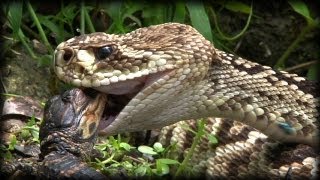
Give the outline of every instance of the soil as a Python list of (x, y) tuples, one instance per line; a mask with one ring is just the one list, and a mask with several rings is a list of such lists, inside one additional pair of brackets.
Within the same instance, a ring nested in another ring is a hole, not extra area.
[(5, 90), (6, 93), (25, 96), (29, 96), (34, 97), (39, 100), (44, 101), (50, 97), (49, 82), (50, 84), (50, 74), (49, 67), (42, 67), (38, 66), (37, 62), (22, 50), (17, 50), (20, 52), (14, 57), (9, 57), (5, 58), (4, 64), (1, 70), (2, 74), (2, 79)]

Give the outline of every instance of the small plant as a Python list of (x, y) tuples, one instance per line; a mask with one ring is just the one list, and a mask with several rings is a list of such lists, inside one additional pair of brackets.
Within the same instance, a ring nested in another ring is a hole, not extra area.
[(164, 157), (166, 155), (164, 153), (166, 149), (164, 148), (163, 147), (161, 143), (157, 142), (155, 143), (154, 143), (153, 147), (145, 146), (140, 146), (138, 147), (138, 151), (142, 153), (146, 156), (150, 156), (149, 158), (151, 159), (155, 157), (159, 157), (157, 158), (155, 159), (156, 163), (155, 164), (155, 168), (152, 168), (144, 166), (139, 167), (139, 172), (141, 172), (141, 169), (145, 169), (144, 172), (147, 172), (147, 170), (151, 170), (153, 174), (160, 176), (164, 175), (169, 174), (169, 169), (170, 171), (169, 165), (174, 165), (181, 164), (176, 160), (165, 158), (160, 158), (160, 157)]
[(11, 134), (10, 136), (10, 140), (8, 144), (8, 145), (1, 144), (0, 147), (0, 155), (1, 157), (6, 159), (7, 160), (11, 160), (13, 156), (11, 152), (15, 150), (15, 146), (21, 144), (25, 144), (34, 143), (38, 144), (40, 143), (39, 138), (39, 123), (37, 123), (34, 116), (29, 119), (29, 120), (26, 124), (20, 131), (15, 134)]
[(10, 160), (12, 159), (12, 155), (11, 151), (13, 151), (16, 144), (17, 144), (17, 140), (15, 135), (12, 134), (10, 138), (10, 142), (9, 142), (8, 146), (7, 146), (3, 144), (0, 145), (0, 157), (6, 159), (6, 160)]
[(124, 170), (128, 176), (139, 176), (137, 177), (146, 176), (161, 176), (169, 174), (169, 165), (180, 164), (178, 161), (172, 159), (164, 158), (165, 154), (164, 153), (167, 149), (163, 147), (158, 141), (152, 147), (144, 145), (140, 146), (137, 148), (132, 146), (125, 142), (121, 141), (120, 135), (118, 135), (118, 140), (111, 136), (102, 143), (95, 145), (95, 149), (99, 151), (103, 156), (102, 160), (96, 158), (95, 162), (91, 162), (92, 166), (96, 167), (98, 169), (107, 174), (114, 175), (119, 172), (119, 168), (120, 169)]
[(20, 133), (18, 137), (20, 137), (22, 141), (23, 140), (27, 142), (31, 141), (30, 142), (30, 143), (32, 142), (40, 144), (39, 135), (39, 123), (41, 122), (36, 122), (36, 120), (34, 116), (32, 116), (28, 122), (27, 121), (26, 126), (24, 126), (20, 132)]

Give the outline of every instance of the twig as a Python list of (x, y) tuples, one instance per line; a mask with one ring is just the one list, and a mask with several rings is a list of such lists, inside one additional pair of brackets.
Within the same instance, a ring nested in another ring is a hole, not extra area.
[(144, 164), (144, 162), (136, 158), (129, 156), (125, 156), (128, 158), (134, 161), (142, 164), (143, 162)]
[(284, 69), (284, 71), (289, 71), (287, 72), (292, 71), (293, 71), (298, 69), (310, 66), (317, 63), (318, 62), (320, 61), (314, 60), (312, 61), (311, 61), (300, 64), (294, 66)]
[(1, 89), (3, 90), (1, 94), (3, 93), (7, 93), (7, 89), (3, 81), (2, 74), (0, 71), (0, 79)]

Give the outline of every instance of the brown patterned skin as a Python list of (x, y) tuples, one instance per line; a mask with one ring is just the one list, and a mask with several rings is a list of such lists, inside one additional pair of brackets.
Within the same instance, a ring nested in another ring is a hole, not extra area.
[(217, 49), (191, 26), (175, 23), (168, 23), (139, 29), (127, 34), (119, 35), (100, 33), (96, 33), (75, 37), (60, 44), (55, 51), (55, 70), (58, 77), (62, 80), (75, 86), (90, 87), (106, 93), (110, 96), (109, 105), (112, 112), (107, 120), (103, 122), (101, 134), (107, 135), (130, 131), (158, 128), (175, 123), (182, 120), (210, 117), (226, 118), (241, 122), (255, 128), (269, 137), (280, 142), (301, 143), (316, 147), (318, 143), (318, 119), (319, 95), (316, 90), (318, 86), (297, 75), (273, 70), (269, 67), (263, 66), (221, 51)]
[[(310, 146), (299, 144), (284, 144), (273, 140), (251, 127), (242, 123), (219, 118), (208, 118), (205, 122), (205, 132), (198, 143), (195, 147), (193, 154), (187, 165), (187, 170), (184, 174), (190, 177), (206, 176), (207, 178), (240, 179), (254, 178), (265, 179), (315, 179), (319, 174), (319, 154)], [(194, 132), (189, 131), (188, 128), (196, 132), (199, 128), (196, 120), (189, 120), (187, 121), (181, 121), (175, 124), (162, 128), (159, 141), (166, 146), (170, 145), (174, 147), (169, 153), (169, 157), (181, 161), (186, 158), (195, 137)], [(212, 144), (207, 137), (207, 133), (213, 135), (218, 139), (218, 144)]]

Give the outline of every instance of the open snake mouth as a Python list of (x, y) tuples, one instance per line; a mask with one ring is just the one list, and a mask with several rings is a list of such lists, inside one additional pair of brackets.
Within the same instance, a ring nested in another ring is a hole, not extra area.
[(105, 107), (103, 114), (103, 116), (98, 129), (101, 130), (105, 129), (107, 127), (113, 122), (123, 109), (129, 102), (132, 99), (129, 94), (122, 95), (118, 95), (108, 94), (107, 96), (108, 101)]
[[(145, 89), (153, 84), (166, 75), (172, 71), (168, 70), (144, 76), (130, 80), (120, 82), (112, 84), (105, 86), (95, 87), (94, 89), (107, 94), (107, 98), (108, 100), (103, 113), (103, 116), (98, 129), (108, 133), (106, 130), (116, 119), (117, 117), (126, 106), (130, 106), (131, 100), (139, 93), (144, 93)], [(99, 133), (102, 134), (104, 133)]]

